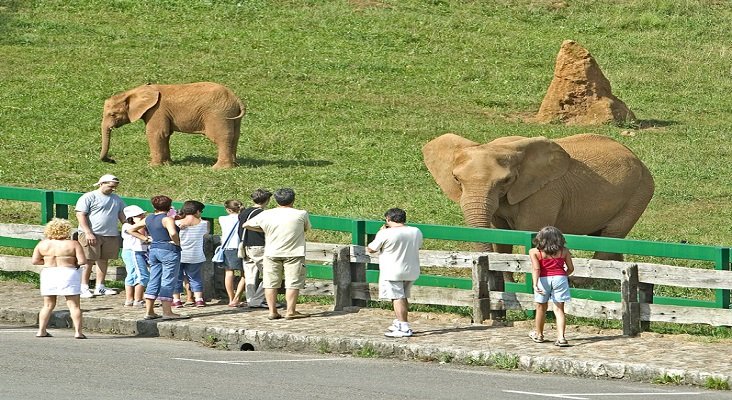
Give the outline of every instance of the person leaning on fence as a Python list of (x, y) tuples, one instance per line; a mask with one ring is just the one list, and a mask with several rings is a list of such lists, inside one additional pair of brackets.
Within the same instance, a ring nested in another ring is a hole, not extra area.
[(254, 205), (247, 208), (239, 213), (238, 217), (239, 225), (238, 235), (241, 239), (240, 248), (240, 256), (243, 260), (243, 268), (244, 276), (239, 282), (235, 296), (235, 301), (238, 303), (243, 293), (246, 297), (247, 305), (251, 308), (269, 308), (264, 298), (264, 290), (263, 283), (259, 277), (263, 270), (263, 264), (265, 237), (263, 233), (242, 228), (243, 224), (248, 220), (263, 212), (269, 202), (272, 195), (270, 191), (263, 189), (257, 189), (250, 195)]
[(284, 318), (289, 320), (309, 317), (309, 315), (296, 311), (297, 300), (300, 290), (304, 288), (306, 272), (304, 263), (306, 252), (305, 232), (311, 228), (309, 216), (306, 211), (293, 208), (295, 193), (291, 188), (283, 188), (275, 191), (274, 196), (275, 200), (278, 204), (277, 208), (266, 210), (242, 224), (245, 229), (264, 232), (265, 239), (263, 268), (265, 295), (269, 309), (268, 319), (273, 320), (283, 318), (277, 311), (276, 297), (284, 276), (286, 291), (287, 312)]
[[(219, 223), (221, 227), (221, 238), (224, 251), (224, 260), (222, 264), (225, 270), (224, 285), (229, 299), (228, 304), (231, 307), (241, 307), (245, 305), (241, 303), (236, 295), (237, 290), (234, 286), (235, 276), (235, 271), (242, 271), (242, 260), (238, 257), (239, 233), (239, 214), (241, 207), (241, 202), (237, 200), (227, 200), (224, 204), (225, 210), (227, 214), (219, 217)], [(240, 281), (244, 280), (243, 273)]]
[[(122, 211), (126, 204), (115, 192), (120, 182), (116, 176), (107, 174), (102, 176), (95, 185), (98, 189), (84, 194), (79, 198), (75, 206), (76, 215), (79, 223), (79, 234), (78, 239), (84, 251), (87, 261), (82, 277), (81, 292), (81, 298), (90, 298), (96, 295), (115, 295), (117, 291), (105, 287), (105, 280), (108, 267), (108, 260), (117, 259), (120, 247), (118, 227), (118, 221), (122, 223), (126, 220)], [(96, 287), (93, 293), (89, 290), (90, 276), (95, 262), (97, 266)]]
[(412, 336), (413, 332), (409, 325), (408, 318), (408, 299), (413, 282), (420, 276), (419, 252), (423, 239), (421, 231), (415, 227), (406, 226), (406, 212), (398, 208), (391, 208), (385, 214), (385, 223), (372, 242), (368, 244), (367, 251), (371, 253), (380, 252), (379, 259), (379, 298), (391, 300), (396, 318), (384, 334), (388, 337), (405, 337)]
[(52, 312), (56, 305), (57, 297), (61, 295), (65, 296), (75, 331), (75, 339), (87, 339), (82, 332), (82, 312), (80, 308), (81, 274), (80, 265), (84, 264), (86, 260), (82, 247), (77, 241), (71, 239), (71, 225), (68, 220), (55, 218), (46, 225), (44, 232), (45, 239), (41, 240), (34, 249), (32, 259), (33, 265), (44, 265), (40, 277), (40, 292), (44, 299), (44, 305), (39, 314), (38, 330), (37, 337), (52, 337), (47, 331), (47, 326)]
[[(138, 206), (133, 205), (124, 208), (123, 212), (126, 218), (126, 222), (122, 226), (122, 237), (123, 241), (122, 250), (122, 258), (125, 264), (127, 274), (125, 280), (125, 301), (124, 306), (144, 308), (144, 304), (143, 295), (149, 280), (148, 250), (148, 246), (147, 242), (126, 232), (135, 224), (146, 217), (146, 212)], [(147, 238), (147, 234), (144, 230), (141, 234)]]
[[(185, 202), (180, 210), (176, 224), (180, 229), (181, 259), (176, 288), (173, 293), (173, 307), (180, 308), (184, 306), (180, 298), (180, 293), (184, 290), (183, 282), (186, 277), (193, 293), (195, 307), (205, 307), (205, 302), (203, 296), (203, 279), (202, 268), (206, 258), (204, 251), (204, 239), (209, 233), (208, 221), (202, 219), (201, 214), (205, 207), (202, 202), (190, 200)], [(191, 302), (191, 297), (186, 299)]]
[(556, 317), (557, 335), (555, 345), (562, 347), (570, 346), (565, 338), (566, 322), (564, 307), (564, 303), (571, 299), (569, 290), (568, 275), (573, 274), (574, 268), (570, 251), (566, 247), (565, 238), (560, 230), (552, 226), (547, 226), (540, 230), (533, 241), (534, 248), (529, 251), (532, 267), (532, 274), (534, 297), (536, 303), (535, 324), (535, 330), (529, 333), (529, 337), (535, 342), (539, 343), (544, 342), (544, 328), (549, 299), (554, 302), (554, 312)]

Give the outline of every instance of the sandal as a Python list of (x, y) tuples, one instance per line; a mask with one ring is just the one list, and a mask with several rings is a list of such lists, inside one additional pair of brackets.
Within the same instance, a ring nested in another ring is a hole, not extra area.
[(151, 320), (161, 318), (161, 316), (157, 314), (147, 314), (149, 315), (145, 315), (144, 318), (146, 320)]
[(277, 320), (283, 318), (281, 314), (277, 313), (273, 314), (270, 314), (267, 316), (268, 320)]
[(285, 317), (286, 320), (290, 320), (297, 319), (306, 318), (310, 317), (310, 314), (306, 314), (295, 311), (295, 312), (291, 314), (287, 314)]
[(35, 337), (40, 338), (45, 338), (52, 337), (54, 336), (47, 332), (43, 335), (35, 335)]
[(87, 339), (87, 337), (83, 334), (78, 335), (80, 336), (76, 336), (73, 338), (78, 339)]
[(536, 343), (543, 343), (545, 340), (543, 335), (540, 335), (535, 332), (537, 331), (533, 331), (529, 333), (529, 337)]
[(230, 307), (237, 308), (246, 307), (246, 303), (242, 302), (233, 301), (235, 302), (231, 302), (227, 305)]
[(570, 346), (567, 340), (565, 339), (557, 339), (557, 340), (554, 344), (559, 347), (568, 347)]

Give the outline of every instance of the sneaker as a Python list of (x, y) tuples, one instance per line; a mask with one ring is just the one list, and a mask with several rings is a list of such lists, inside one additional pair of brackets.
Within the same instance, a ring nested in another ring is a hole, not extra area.
[(145, 301), (143, 300), (139, 301), (135, 301), (133, 304), (133, 307), (138, 308), (144, 308), (145, 306)]
[(132, 307), (134, 305), (134, 301), (130, 300), (126, 300), (124, 303), (124, 307)]
[(93, 298), (94, 296), (90, 290), (89, 288), (82, 288), (80, 293), (80, 297), (83, 298)]
[(544, 336), (542, 335), (537, 334), (536, 331), (533, 331), (529, 333), (529, 337), (536, 343), (542, 343), (546, 340), (544, 340)]
[(174, 300), (171, 304), (172, 307), (175, 308), (182, 308), (184, 307), (183, 303), (179, 300)]
[(395, 319), (392, 324), (387, 329), (387, 330), (392, 332), (400, 330), (400, 323), (399, 321)]
[(116, 295), (117, 291), (113, 289), (111, 289), (104, 287), (97, 287), (94, 292), (94, 295)]
[(413, 331), (410, 329), (405, 331), (399, 330), (385, 332), (384, 335), (387, 337), (400, 338), (405, 337), (409, 337), (413, 335)]
[(204, 307), (206, 306), (205, 301), (201, 299), (202, 300), (196, 300), (195, 303), (195, 307)]

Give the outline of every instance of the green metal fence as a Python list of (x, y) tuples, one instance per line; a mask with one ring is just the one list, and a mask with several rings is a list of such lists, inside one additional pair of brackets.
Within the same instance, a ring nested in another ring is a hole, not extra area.
[[(568, 247), (572, 249), (639, 255), (714, 262), (716, 270), (730, 270), (730, 249), (726, 247), (607, 238), (573, 235), (566, 235)], [(425, 238), (454, 241), (494, 243), (524, 246), (527, 251), (531, 248), (535, 232), (447, 226), (426, 224), (412, 224), (421, 230)], [(40, 203), (41, 209), (39, 223), (44, 224), (54, 217), (67, 218), (82, 193), (0, 186), (0, 200), (8, 200)], [(311, 215), (311, 222), (314, 229), (350, 233), (352, 245), (365, 245), (382, 226), (383, 221), (363, 220), (325, 216)], [(654, 296), (654, 303), (685, 306), (730, 308), (730, 290), (715, 290), (715, 299), (710, 301)], [(453, 278), (422, 275), (415, 285), (470, 289), (472, 284), (469, 278)], [(620, 293), (594, 290), (572, 289), (572, 295), (577, 298), (583, 298), (601, 301), (620, 301)], [(36, 245), (34, 240), (0, 237), (0, 247), (32, 248)], [(332, 279), (332, 269), (328, 266), (313, 266), (308, 267), (308, 276), (312, 278)], [(528, 275), (525, 283), (506, 283), (506, 291), (532, 293), (531, 279)], [(207, 204), (202, 217), (211, 220), (226, 214), (223, 206)], [(127, 205), (137, 205), (147, 210), (153, 211), (148, 199), (122, 197)], [(367, 281), (378, 282), (378, 272), (372, 267), (367, 272)], [(174, 202), (177, 208), (182, 202)]]

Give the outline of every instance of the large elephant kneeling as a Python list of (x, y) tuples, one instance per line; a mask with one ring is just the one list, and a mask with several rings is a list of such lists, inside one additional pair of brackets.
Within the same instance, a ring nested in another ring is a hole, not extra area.
[[(551, 224), (566, 233), (622, 238), (627, 235), (646, 208), (654, 193), (654, 183), (650, 171), (627, 147), (606, 136), (583, 134), (551, 141), (543, 137), (530, 138), (515, 136), (500, 138), (485, 144), (480, 144), (453, 134), (445, 134), (427, 143), (423, 148), (424, 161), (435, 180), (447, 196), (461, 205), (467, 225), (478, 227), (493, 227), (503, 229), (535, 231)], [(621, 260), (623, 255), (597, 252), (595, 258)], [(511, 253), (511, 245), (495, 245), (495, 252)]]
[(102, 143), (100, 159), (107, 162), (115, 162), (108, 155), (111, 129), (142, 119), (146, 125), (146, 133), (150, 151), (150, 165), (171, 164), (169, 141), (172, 132), (202, 133), (216, 144), (218, 152), (218, 157), (214, 168), (229, 168), (236, 165), (236, 154), (240, 132), (241, 121), (246, 111), (245, 105), (230, 89), (220, 84), (209, 82), (200, 82), (188, 84), (168, 85), (151, 84), (140, 86), (122, 93), (116, 94), (105, 101), (103, 117), (101, 125)]

